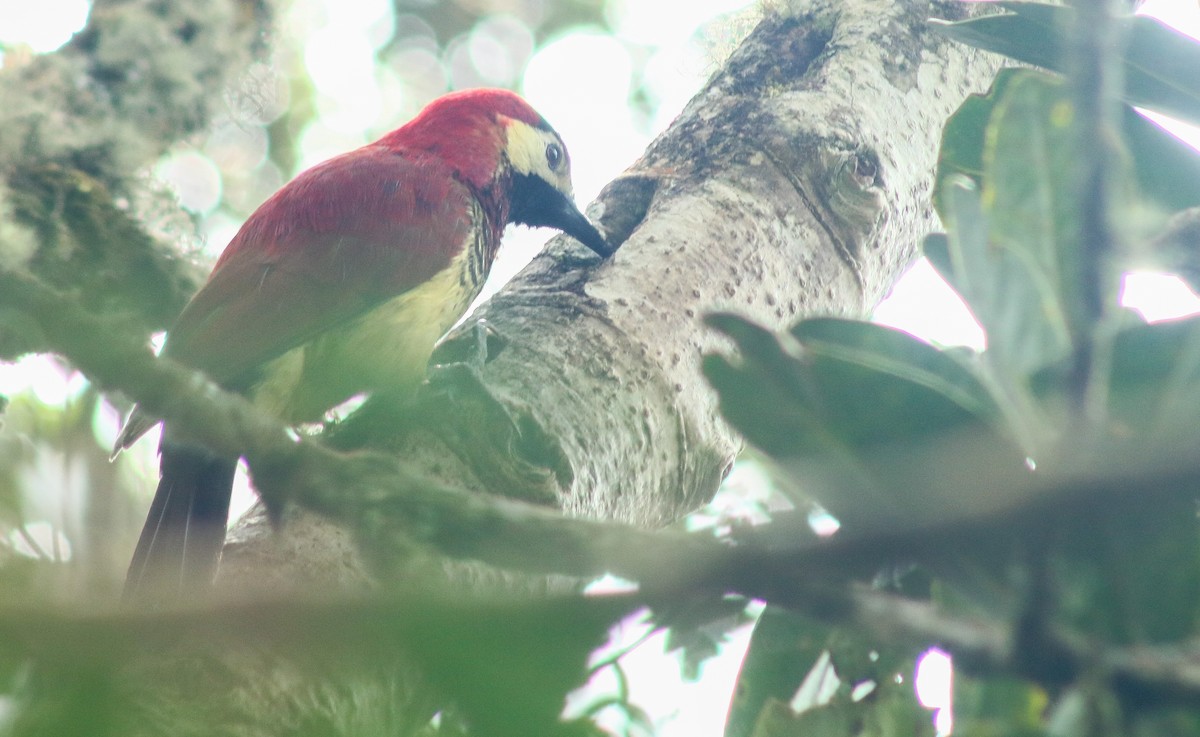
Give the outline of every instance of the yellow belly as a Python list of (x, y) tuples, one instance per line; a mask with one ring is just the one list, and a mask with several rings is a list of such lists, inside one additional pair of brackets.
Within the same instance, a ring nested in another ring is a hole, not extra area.
[(263, 380), (252, 389), (255, 404), (290, 423), (313, 422), (321, 419), (327, 411), (357, 394), (375, 391), (413, 391), (424, 378), (428, 360), (437, 342), (463, 314), (478, 293), (482, 283), (472, 285), (463, 275), (468, 266), (469, 247), (445, 269), (420, 286), (389, 301), (345, 326), (328, 332), (309, 343), (289, 351), (266, 366)]

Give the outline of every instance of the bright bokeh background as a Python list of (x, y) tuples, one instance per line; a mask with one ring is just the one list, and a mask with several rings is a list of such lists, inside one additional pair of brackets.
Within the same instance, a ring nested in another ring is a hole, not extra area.
[[(302, 168), (366, 142), (406, 120), (431, 99), (451, 89), (485, 85), (517, 88), (551, 121), (570, 145), (578, 200), (585, 203), (635, 159), (656, 134), (665, 128), (754, 21), (754, 0), (595, 0), (590, 6), (541, 0), (417, 1), (412, 12), (398, 11), (391, 0), (298, 0), (288, 5), (279, 22), (280, 45), (275, 59), (255, 70), (228, 99), (229, 113), (194, 145), (182, 146), (158, 163), (153, 173), (172, 187), (197, 224), (197, 243), (204, 258), (215, 258), (251, 210)], [(728, 698), (751, 632), (747, 626), (734, 631), (719, 656), (706, 661), (696, 681), (683, 679), (678, 655), (667, 651), (666, 636), (633, 619), (616, 631), (612, 648), (641, 643), (622, 659), (632, 696), (666, 737), (714, 737), (721, 734)], [(876, 319), (942, 345), (984, 346), (983, 335), (963, 305), (926, 262), (917, 263), (874, 314)], [(56, 49), (87, 21), (88, 0), (0, 0), (0, 52), (5, 64)], [(26, 524), (14, 532), (10, 545), (21, 554), (65, 560), (73, 556), (58, 507), (68, 507), (87, 471), (65, 462), (32, 463), (31, 488), (58, 489), (25, 510)], [(15, 365), (0, 364), (0, 393), (12, 396), (25, 392), (48, 406), (62, 406), (87, 390), (85, 381), (52, 359), (31, 357)], [(1142, 271), (1126, 278), (1123, 299), (1152, 320), (1196, 312), (1197, 298), (1174, 276)], [(549, 234), (514, 228), (494, 268), (489, 290), (497, 288), (529, 260)], [(923, 701), (931, 706), (947, 706), (950, 671), (949, 657), (934, 652), (914, 680)], [(1200, 32), (1200, 8), (1190, 0), (1150, 0), (1143, 9), (1197, 36)], [(128, 457), (124, 465), (149, 496), (154, 487), (154, 440), (144, 440)], [(99, 442), (111, 444), (120, 420), (118, 412), (103, 402), (92, 421)], [(750, 466), (733, 475), (731, 489), (762, 489)], [(1198, 130), (1167, 122), (1173, 133), (1200, 144)], [(612, 674), (598, 673), (594, 687), (612, 689)], [(243, 508), (253, 497), (243, 483), (238, 497)], [(950, 710), (942, 710), (937, 724), (948, 731)], [(602, 717), (615, 726), (619, 714)]]

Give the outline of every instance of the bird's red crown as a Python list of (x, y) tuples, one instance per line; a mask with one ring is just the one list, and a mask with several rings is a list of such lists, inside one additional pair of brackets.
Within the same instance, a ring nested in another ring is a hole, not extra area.
[(379, 143), (390, 148), (433, 152), (452, 166), (464, 180), (477, 187), (485, 187), (496, 172), (504, 145), (506, 119), (515, 120), (543, 130), (551, 130), (549, 124), (521, 97), (509, 90), (482, 88), (449, 93), (431, 102), (411, 121), (381, 138)]

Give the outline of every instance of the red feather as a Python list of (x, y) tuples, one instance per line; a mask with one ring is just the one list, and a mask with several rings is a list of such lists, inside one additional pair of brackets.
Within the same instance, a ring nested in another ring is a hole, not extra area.
[(507, 117), (544, 130), (551, 130), (550, 126), (530, 105), (512, 91), (494, 89), (473, 89), (448, 94), (432, 102), (413, 120), (379, 140), (381, 144), (398, 148), (409, 148), (429, 151), (438, 154), (467, 183), (477, 189), (487, 188), (495, 175), (504, 143), (505, 128), (500, 118)]
[[(420, 151), (391, 149), (375, 144), (335, 158), (302, 173), (263, 204), (244, 225), (223, 253), (207, 283), (186, 307), (170, 334), (164, 353), (185, 364), (203, 370), (220, 383), (233, 382), (260, 365), (422, 283), (449, 264), (466, 243), (471, 232), (472, 192), (455, 178), (443, 159)], [(501, 226), (493, 226), (498, 241)]]

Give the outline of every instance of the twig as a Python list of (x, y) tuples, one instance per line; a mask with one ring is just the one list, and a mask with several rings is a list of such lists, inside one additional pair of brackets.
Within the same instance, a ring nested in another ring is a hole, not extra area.
[(1117, 9), (1114, 0), (1081, 0), (1074, 3), (1075, 27), (1071, 29), (1067, 63), (1072, 94), (1075, 142), (1080, 188), (1072, 193), (1079, 207), (1078, 241), (1068, 254), (1076, 263), (1065, 263), (1067, 284), (1073, 283), (1080, 293), (1075, 296), (1083, 313), (1074, 318), (1072, 381), (1073, 397), (1081, 414), (1094, 428), (1102, 424), (1107, 392), (1111, 337), (1105, 333), (1116, 292), (1116, 281), (1111, 266), (1115, 243), (1112, 221), (1114, 200), (1113, 141), (1117, 140), (1116, 114), (1120, 80), (1118, 26), (1113, 16)]

